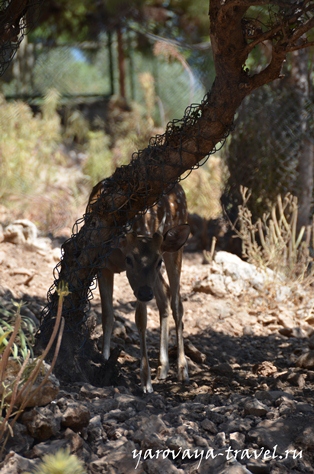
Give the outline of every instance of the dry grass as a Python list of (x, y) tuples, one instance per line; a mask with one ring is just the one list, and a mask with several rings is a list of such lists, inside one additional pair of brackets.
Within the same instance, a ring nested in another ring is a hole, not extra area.
[(279, 275), (284, 276), (289, 282), (302, 282), (303, 284), (310, 285), (314, 282), (314, 272), (313, 257), (309, 249), (314, 248), (314, 223), (307, 227), (302, 227), (297, 234), (298, 207), (297, 198), (288, 193), (284, 198), (278, 195), (276, 204), (273, 205), (270, 213), (265, 215), (255, 223), (252, 222), (252, 215), (246, 204), (250, 197), (250, 193), (247, 188), (241, 187), (241, 194), (244, 202), (239, 208), (239, 216), (236, 225), (236, 232), (242, 240), (243, 255), (247, 258), (249, 262), (254, 264), (258, 267), (269, 268)]

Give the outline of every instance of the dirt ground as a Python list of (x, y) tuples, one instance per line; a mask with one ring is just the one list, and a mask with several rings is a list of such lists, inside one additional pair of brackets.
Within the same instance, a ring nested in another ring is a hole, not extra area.
[[(312, 328), (313, 293), (311, 288), (276, 299), (269, 288), (263, 292), (242, 291), (238, 296), (231, 292), (222, 296), (213, 292), (196, 291), (196, 282), (204, 280), (211, 270), (209, 265), (203, 265), (201, 253), (184, 253), (181, 289), (184, 305), (184, 333), (189, 364), (190, 384), (182, 386), (176, 381), (175, 352), (175, 331), (172, 323), (170, 334), (171, 371), (165, 382), (153, 382), (154, 394), (145, 397), (141, 392), (139, 380), (139, 341), (134, 321), (134, 297), (124, 274), (115, 276), (114, 297), (116, 324), (111, 348), (118, 347), (121, 351), (118, 361), (120, 378), (128, 394), (147, 401), (146, 412), (151, 415), (165, 416), (164, 421), (179, 436), (179, 423), (170, 417), (174, 407), (186, 406), (190, 412), (190, 423), (187, 429), (189, 446), (210, 446), (220, 450), (222, 446), (237, 445), (240, 450), (282, 445), (282, 449), (292, 447), (303, 455), (296, 460), (282, 458), (259, 460), (254, 463), (246, 459), (235, 465), (229, 462), (218, 466), (203, 463), (203, 470), (194, 463), (177, 459), (166, 469), (153, 460), (133, 472), (214, 472), (291, 473), (314, 472), (314, 402), (314, 366)], [(27, 302), (26, 310), (39, 319), (41, 309), (45, 305), (47, 291), (53, 282), (53, 269), (60, 257), (60, 240), (41, 239), (39, 245), (17, 245), (5, 242), (0, 242), (0, 302), (9, 305), (11, 298)], [(152, 372), (156, 371), (158, 358), (159, 320), (156, 304), (152, 301), (149, 305), (148, 342)], [(89, 472), (128, 472), (118, 461), (112, 471), (107, 467), (95, 468), (95, 448), (91, 441), (89, 448), (94, 457), (85, 461)], [(98, 322), (93, 338), (101, 339), (99, 294), (96, 289), (91, 305), (91, 310)], [(143, 441), (134, 438), (134, 429), (125, 429), (123, 436), (137, 448), (144, 446)], [(165, 435), (156, 428), (155, 436), (161, 441)], [(103, 440), (104, 446), (110, 445), (111, 439), (107, 432), (107, 441)], [(236, 445), (234, 432), (238, 433), (240, 441)], [(160, 405), (152, 401), (152, 397), (159, 397)], [(84, 404), (84, 397), (80, 391), (79, 400)], [(71, 386), (62, 389), (71, 393)], [(300, 428), (296, 431), (292, 428), (295, 424)], [(126, 420), (116, 421), (117, 426)], [(74, 387), (76, 400), (78, 388)], [(99, 456), (97, 463), (106, 456)], [(189, 416), (185, 413), (183, 419)]]

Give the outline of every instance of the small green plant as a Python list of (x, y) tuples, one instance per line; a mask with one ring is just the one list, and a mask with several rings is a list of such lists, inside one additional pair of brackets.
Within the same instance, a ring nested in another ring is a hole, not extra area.
[(247, 205), (251, 195), (250, 191), (246, 187), (241, 187), (240, 192), (243, 200), (243, 204), (239, 206), (239, 213), (235, 228), (238, 235), (242, 241), (242, 252), (249, 262), (254, 264), (259, 267), (266, 267), (272, 269), (276, 273), (284, 276), (291, 281), (299, 281), (305, 284), (311, 284), (314, 280), (313, 258), (310, 254), (310, 245), (313, 249), (314, 239), (314, 224), (307, 227), (302, 227), (297, 234), (298, 207), (297, 198), (288, 193), (284, 198), (278, 196), (277, 201), (272, 207), (270, 213), (265, 214), (253, 224), (252, 218), (252, 214)]
[(85, 474), (86, 472), (82, 462), (74, 455), (69, 453), (69, 450), (60, 450), (53, 454), (48, 454), (44, 456), (42, 461), (32, 474)]
[[(11, 348), (11, 356), (16, 359), (21, 358), (23, 361), (26, 357), (29, 350), (33, 357), (32, 346), (34, 343), (35, 322), (27, 316), (21, 316), (21, 324), (16, 339)], [(12, 306), (17, 308), (15, 312), (6, 308), (0, 303), (0, 356), (4, 352), (5, 348), (8, 344), (8, 339), (13, 331), (17, 315), (20, 315), (22, 306), (24, 306), (23, 302), (18, 303), (12, 300)]]

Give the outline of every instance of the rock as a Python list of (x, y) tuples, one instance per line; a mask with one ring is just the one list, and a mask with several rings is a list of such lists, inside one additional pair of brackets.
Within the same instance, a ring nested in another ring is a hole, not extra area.
[(250, 472), (246, 467), (241, 464), (237, 462), (230, 466), (230, 467), (228, 466), (224, 469), (218, 472), (220, 473), (217, 474), (251, 474), (251, 470)]
[(62, 438), (63, 439), (54, 439), (48, 442), (41, 442), (35, 445), (32, 450), (30, 450), (27, 454), (28, 457), (32, 459), (38, 458), (42, 458), (44, 456), (48, 454), (53, 454), (54, 452), (62, 450), (67, 448), (68, 443), (66, 439)]
[(235, 296), (241, 295), (244, 291), (248, 291), (254, 289), (263, 290), (265, 284), (276, 279), (275, 274), (269, 269), (262, 271), (252, 264), (245, 262), (235, 255), (224, 251), (220, 251), (215, 254), (214, 260), (209, 267), (209, 274), (201, 280), (196, 282), (193, 287), (193, 291), (211, 294), (218, 297), (223, 297), (231, 294)]
[(26, 426), (28, 431), (32, 437), (39, 441), (44, 441), (57, 434), (61, 427), (61, 416), (56, 416), (56, 414), (47, 407), (35, 407), (30, 410), (24, 412), (21, 417), (21, 422)]
[(314, 367), (314, 351), (312, 350), (310, 350), (301, 355), (296, 361), (295, 365), (298, 367), (304, 368), (307, 369), (313, 369)]
[(293, 396), (290, 393), (279, 390), (271, 391), (258, 391), (255, 393), (255, 397), (259, 400), (267, 400), (273, 402), (283, 397), (289, 400), (293, 400)]
[(223, 275), (211, 274), (202, 280), (195, 283), (193, 287), (193, 291), (198, 292), (202, 292), (207, 294), (211, 294), (218, 297), (223, 297), (227, 295), (227, 291)]
[(59, 399), (57, 403), (61, 410), (62, 416), (61, 422), (62, 426), (71, 428), (74, 431), (80, 431), (89, 424), (90, 418), (90, 413), (86, 406), (80, 403), (62, 398), (63, 399)]
[(260, 290), (264, 289), (265, 282), (275, 278), (274, 273), (269, 269), (265, 272), (257, 269), (256, 266), (244, 261), (235, 255), (224, 251), (216, 252), (215, 260), (216, 264), (220, 265), (225, 275), (229, 275), (233, 281), (242, 281), (249, 282), (252, 287)]
[(26, 243), (35, 243), (37, 236), (37, 228), (35, 224), (30, 221), (26, 219), (20, 219), (15, 221), (4, 229), (3, 238), (4, 236), (4, 241), (13, 243), (19, 245)]
[(205, 430), (213, 434), (217, 434), (218, 430), (215, 424), (210, 420), (206, 418), (206, 419), (201, 422), (201, 427)]
[(140, 398), (130, 394), (126, 394), (116, 393), (114, 397), (116, 402), (117, 402), (117, 407), (121, 409), (121, 410), (126, 409), (130, 406), (133, 406), (135, 409), (140, 411), (145, 409), (146, 408), (146, 404), (144, 400)]
[(10, 452), (4, 459), (3, 463), (1, 463), (0, 474), (17, 474), (30, 472), (34, 472), (36, 467), (40, 462), (39, 460), (35, 460), (27, 459), (14, 452)]
[(8, 438), (5, 448), (6, 452), (13, 451), (17, 453), (23, 453), (29, 450), (32, 446), (34, 442), (34, 438), (30, 436), (27, 430), (26, 426), (20, 423), (15, 423), (13, 431), (13, 436)]
[(290, 311), (286, 310), (288, 309), (283, 309), (278, 313), (277, 317), (279, 324), (283, 326), (285, 328), (291, 328), (291, 329), (296, 326), (296, 324), (294, 312)]
[(215, 365), (210, 368), (211, 372), (215, 373), (215, 374), (224, 376), (228, 377), (232, 377), (233, 375), (233, 370), (231, 366), (227, 363), (220, 363), (222, 364)]
[(191, 448), (191, 446), (187, 439), (186, 438), (188, 437), (179, 434), (171, 437), (167, 438), (166, 442), (166, 446), (170, 449), (174, 451), (176, 453), (181, 451), (182, 450)]
[(291, 297), (291, 293), (292, 293), (291, 289), (289, 286), (281, 285), (277, 288), (276, 289), (276, 300), (278, 303), (282, 303), (286, 301)]
[[(118, 448), (117, 449), (109, 450), (107, 454), (101, 458), (97, 460), (90, 463), (90, 468), (92, 473), (106, 473), (111, 474), (124, 473), (133, 474), (144, 473), (144, 471), (141, 464), (141, 460), (133, 456), (133, 452), (136, 453), (137, 451), (135, 445), (132, 441), (128, 441)], [(137, 470), (136, 468), (137, 462), (138, 464)]]
[(104, 435), (105, 435), (102, 423), (101, 422), (101, 415), (97, 415), (90, 419), (88, 426), (86, 430), (88, 440), (93, 443), (102, 439), (103, 439)]
[(250, 415), (259, 417), (264, 416), (266, 415), (269, 410), (268, 407), (267, 407), (258, 400), (254, 398), (255, 399), (250, 399), (245, 402), (244, 407), (244, 414), (245, 416)]
[(256, 364), (253, 367), (253, 373), (257, 374), (258, 375), (262, 375), (263, 377), (267, 377), (277, 372), (277, 368), (272, 362), (268, 361), (263, 361), (262, 363)]
[(245, 434), (243, 433), (237, 432), (233, 432), (232, 434), (231, 432), (229, 436), (230, 440), (230, 444), (233, 450), (241, 450), (244, 448), (245, 444)]
[[(51, 373), (44, 384), (38, 389), (46, 374), (49, 370), (50, 366), (44, 362), (42, 364), (42, 369), (39, 374), (37, 378), (29, 392), (27, 402), (25, 406), (26, 408), (40, 406), (44, 406), (48, 404), (55, 399), (59, 391), (59, 382), (57, 378)], [(15, 380), (20, 369), (20, 365), (16, 359), (9, 359), (5, 370), (4, 381), (6, 385), (14, 384)], [(0, 394), (1, 396), (4, 387), (0, 385)], [(6, 400), (10, 400), (10, 396), (8, 396)], [(24, 388), (22, 384), (21, 389)]]
[(184, 471), (181, 469), (176, 468), (176, 467), (169, 458), (165, 457), (167, 458), (161, 458), (157, 460), (151, 459), (153, 460), (148, 460), (143, 463), (144, 472), (148, 474), (163, 474), (167, 473), (172, 474), (184, 474)]
[(206, 360), (206, 355), (202, 353), (193, 345), (191, 341), (187, 340), (185, 340), (184, 343), (185, 350), (185, 354), (192, 360), (197, 363), (204, 363)]
[(67, 449), (71, 454), (75, 453), (83, 447), (84, 442), (82, 438), (78, 434), (73, 432), (72, 430), (68, 428), (61, 439), (57, 439), (41, 442), (35, 445), (30, 452), (27, 453), (30, 458), (41, 458), (47, 454), (51, 454), (62, 449)]
[(300, 373), (292, 373), (288, 375), (287, 380), (287, 381), (293, 385), (298, 387), (301, 389), (303, 389), (306, 383), (306, 381), (304, 375)]
[(273, 451), (276, 445), (276, 455), (284, 455), (286, 450), (295, 450), (298, 452), (302, 449), (302, 445), (307, 447), (309, 449), (314, 449), (314, 416), (312, 415), (305, 417), (301, 415), (293, 415), (286, 418), (281, 418), (274, 420), (263, 420), (253, 429), (248, 432), (249, 439), (259, 446)]
[(170, 430), (167, 427), (162, 419), (162, 415), (151, 415), (153, 416), (142, 415), (138, 421), (138, 430), (134, 433), (133, 440), (141, 445), (149, 440), (151, 436), (156, 436), (162, 437), (170, 434)]

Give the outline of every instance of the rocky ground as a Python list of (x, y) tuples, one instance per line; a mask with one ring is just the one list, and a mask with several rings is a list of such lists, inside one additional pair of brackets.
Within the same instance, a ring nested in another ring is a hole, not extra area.
[[(58, 395), (46, 406), (27, 409), (16, 426), (14, 438), (10, 439), (7, 448), (10, 452), (0, 466), (0, 474), (33, 472), (44, 454), (66, 447), (84, 461), (87, 473), (201, 473), (254, 473), (294, 474), (314, 472), (314, 338), (313, 289), (278, 282), (270, 273), (265, 276), (232, 255), (220, 252), (211, 264), (203, 266), (201, 253), (185, 253), (181, 289), (185, 309), (184, 328), (190, 375), (190, 384), (183, 386), (176, 381), (174, 329), (171, 329), (171, 369), (166, 382), (154, 383), (154, 394), (142, 395), (139, 382), (139, 341), (134, 322), (134, 298), (124, 275), (116, 276), (114, 298), (116, 324), (112, 345), (121, 351), (118, 359), (119, 385), (112, 387), (95, 387), (85, 384), (61, 385)], [(0, 304), (9, 308), (12, 299), (25, 301), (29, 304), (21, 310), (33, 318), (38, 318), (53, 279), (52, 271), (60, 256), (60, 242), (36, 238), (34, 242), (0, 242)], [(152, 371), (156, 372), (158, 353), (158, 313), (153, 302), (149, 308), (148, 342)], [(91, 310), (100, 322), (100, 300), (96, 289)], [(100, 340), (101, 330), (98, 323), (93, 337)]]

